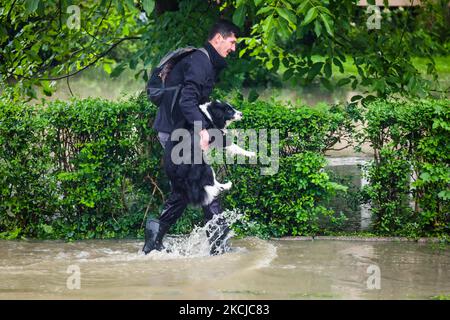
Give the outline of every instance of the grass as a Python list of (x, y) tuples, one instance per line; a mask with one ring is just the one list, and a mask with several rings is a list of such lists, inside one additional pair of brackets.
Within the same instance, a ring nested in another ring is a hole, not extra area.
[[(446, 56), (439, 56), (433, 57), (438, 75), (441, 81), (450, 81), (450, 55)], [(345, 76), (352, 75), (358, 76), (357, 68), (354, 64), (351, 56), (346, 56), (346, 61), (342, 63), (344, 68), (344, 73), (340, 73), (339, 68), (333, 64), (333, 74), (337, 79), (341, 78)], [(427, 64), (429, 63), (429, 59), (424, 57), (413, 57), (412, 60), (413, 64), (418, 70), (421, 74), (426, 75), (427, 73)], [(325, 57), (317, 56), (313, 57), (313, 61), (324, 61)]]
[[(446, 76), (450, 76), (450, 55), (448, 56), (441, 56), (433, 57), (435, 61), (437, 71), (439, 75)], [(422, 72), (426, 73), (427, 67), (427, 63), (429, 63), (429, 59), (422, 57), (416, 57), (414, 58), (413, 59), (413, 63), (420, 72)]]
[[(137, 79), (134, 78), (134, 71), (130, 70), (126, 70), (116, 79), (112, 79), (100, 68), (95, 69), (93, 68), (84, 72), (79, 76), (70, 81), (71, 88), (75, 96), (79, 98), (94, 97), (100, 97), (112, 100), (117, 100), (125, 96), (144, 89), (145, 84), (141, 78)], [(284, 98), (283, 100), (295, 101), (300, 98), (306, 103), (310, 105), (314, 105), (319, 102), (333, 103), (346, 99), (346, 93), (351, 90), (350, 84), (333, 91), (332, 94), (320, 85), (305, 87), (292, 87), (288, 82), (278, 89), (281, 92), (274, 92), (267, 88), (255, 88), (261, 94), (261, 98), (275, 95)], [(444, 89), (450, 86), (450, 55), (435, 57), (436, 68), (439, 76), (439, 81)], [(340, 73), (338, 67), (333, 65), (333, 80), (336, 81), (344, 77), (351, 75), (359, 76), (356, 67), (353, 63), (353, 59), (347, 55), (346, 60), (343, 64), (344, 69), (344, 73)], [(46, 100), (52, 100), (59, 99), (68, 100), (71, 96), (66, 81), (57, 81), (57, 90), (52, 97), (43, 97), (40, 92), (38, 95)], [(422, 74), (426, 75), (428, 59), (421, 57), (417, 57), (412, 59), (414, 64)], [(325, 58), (320, 56), (314, 56), (313, 61), (324, 61)], [(281, 75), (283, 70), (279, 70)]]
[(431, 300), (450, 300), (450, 294), (442, 294), (444, 295), (439, 295), (430, 297)]

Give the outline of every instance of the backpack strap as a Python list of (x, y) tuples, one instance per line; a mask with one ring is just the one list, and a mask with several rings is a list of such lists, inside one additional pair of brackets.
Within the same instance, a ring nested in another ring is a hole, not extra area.
[(157, 67), (160, 67), (164, 65), (164, 64), (175, 56), (179, 56), (185, 53), (193, 52), (196, 48), (191, 46), (187, 46), (189, 47), (180, 48), (174, 51), (170, 52), (163, 57)]
[(196, 49), (204, 53), (208, 58), (210, 61), (210, 57), (208, 51), (204, 48), (203, 47), (201, 48)]

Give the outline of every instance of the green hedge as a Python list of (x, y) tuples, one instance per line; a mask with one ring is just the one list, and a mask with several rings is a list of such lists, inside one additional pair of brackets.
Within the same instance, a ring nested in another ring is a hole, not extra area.
[[(146, 101), (145, 95), (129, 101), (113, 102), (97, 99), (75, 100), (67, 102), (52, 102), (46, 105), (33, 106), (2, 101), (0, 108), (0, 171), (1, 175), (0, 214), (0, 236), (4, 238), (21, 237), (81, 239), (142, 236), (143, 222), (148, 215), (158, 216), (168, 184), (161, 168), (161, 148), (151, 127), (156, 109)], [(334, 141), (333, 134), (343, 123), (342, 113), (292, 107), (289, 113), (282, 104), (257, 102), (240, 104), (239, 108), (245, 113), (245, 119), (239, 124), (239, 128), (267, 129), (280, 128), (281, 156), (279, 174), (271, 176), (260, 176), (261, 165), (226, 165), (234, 185), (233, 191), (226, 196), (224, 207), (242, 209), (257, 227), (246, 231), (263, 236), (271, 235), (304, 234), (317, 231), (316, 219), (320, 214), (331, 215), (331, 211), (316, 205), (319, 200), (330, 195), (337, 185), (330, 182), (323, 169), (325, 162), (322, 153)], [(201, 209), (190, 209), (171, 232), (187, 232), (202, 219)], [(264, 190), (256, 198), (252, 184), (260, 185)]]
[[(324, 170), (326, 163), (324, 152), (338, 141), (337, 137), (345, 131), (349, 117), (343, 109), (335, 108), (312, 108), (304, 106), (287, 106), (280, 103), (259, 101), (252, 103), (241, 101), (235, 101), (235, 105), (244, 112), (244, 119), (235, 125), (243, 129), (266, 129), (268, 133), (272, 129), (279, 129), (279, 165), (278, 172), (273, 175), (261, 175), (261, 168), (270, 165), (228, 165), (226, 179), (235, 182), (232, 188), (225, 198), (226, 207), (240, 210), (244, 212), (248, 223), (240, 225), (240, 231), (245, 234), (255, 234), (265, 237), (271, 236), (278, 237), (290, 235), (312, 235), (321, 232), (321, 221), (332, 220), (334, 212), (319, 203), (334, 195), (339, 189), (344, 191), (345, 187), (331, 181), (328, 175)], [(272, 136), (269, 135), (269, 150)]]
[(412, 236), (431, 235), (450, 235), (450, 99), (438, 100), (388, 101), (378, 100), (367, 105), (363, 112), (363, 117), (365, 121), (363, 137), (370, 142), (374, 150), (374, 161), (367, 169), (367, 173), (370, 184), (366, 189), (367, 197), (370, 201), (375, 219), (373, 228), (382, 233)]
[(68, 102), (52, 102), (47, 105), (33, 106), (0, 102), (0, 231), (3, 237), (13, 237), (19, 235), (41, 238), (63, 238), (74, 239), (136, 236), (141, 228), (144, 211), (157, 212), (161, 199), (158, 185), (162, 185), (159, 168), (161, 151), (150, 128), (156, 109), (142, 97), (124, 102), (111, 102), (98, 99), (76, 100)]
[[(237, 232), (265, 237), (273, 236), (322, 234), (327, 231), (319, 221), (336, 221), (334, 214), (324, 203), (337, 192), (344, 191), (345, 187), (332, 181), (324, 169), (326, 165), (324, 153), (343, 137), (353, 135), (362, 141), (370, 141), (375, 151), (375, 161), (366, 169), (370, 184), (365, 190), (365, 197), (373, 207), (375, 232), (413, 236), (449, 234), (449, 159), (449, 100), (376, 101), (359, 110), (354, 107), (324, 107), (288, 106), (275, 102), (250, 102), (237, 99), (233, 102), (244, 114), (244, 119), (235, 126), (244, 129), (278, 129), (280, 138), (278, 172), (273, 175), (262, 175), (261, 170), (266, 164), (239, 164), (216, 165), (219, 181), (233, 181), (233, 188), (223, 197), (225, 209), (237, 209), (245, 214), (247, 222), (237, 226)], [(162, 149), (151, 126), (157, 110), (142, 96), (127, 101), (113, 102), (97, 99), (76, 100), (33, 106), (0, 100), (0, 238), (24, 237), (58, 239), (142, 237), (145, 217), (159, 215), (162, 202), (168, 191), (168, 184), (161, 168)], [(187, 233), (203, 219), (201, 209), (191, 207), (170, 232)], [(355, 132), (356, 120), (363, 121), (362, 131)], [(412, 198), (417, 203), (413, 209), (409, 204)], [(264, 150), (259, 150), (259, 161), (263, 155)], [(415, 178), (411, 185), (410, 176)]]

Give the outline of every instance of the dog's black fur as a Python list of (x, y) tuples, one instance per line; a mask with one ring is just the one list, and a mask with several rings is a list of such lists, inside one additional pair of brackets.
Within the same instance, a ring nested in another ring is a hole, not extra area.
[[(190, 157), (187, 153), (185, 160), (181, 163), (174, 163), (171, 156), (173, 150), (176, 155), (183, 155), (179, 146), (174, 150), (183, 138), (173, 141), (176, 137), (172, 135), (166, 144), (164, 158), (164, 165), (165, 171), (171, 183), (173, 190), (186, 196), (187, 201), (195, 205), (207, 205), (222, 191), (231, 188), (231, 182), (224, 184), (218, 183), (215, 179), (215, 175), (213, 170), (210, 165), (205, 162), (199, 143), (200, 141), (199, 135), (192, 130), (189, 130), (189, 137), (191, 142)], [(233, 121), (238, 120), (242, 117), (242, 113), (233, 108), (230, 104), (218, 101), (212, 101), (199, 107), (209, 122), (208, 129), (216, 128), (222, 130), (222, 136), (224, 143), (226, 140), (225, 134), (227, 125)], [(198, 164), (194, 164), (194, 152), (202, 156), (197, 160)], [(244, 150), (249, 157), (255, 154)], [(210, 141), (210, 147), (214, 146), (214, 141)], [(222, 147), (229, 147), (222, 143)], [(198, 137), (194, 140), (195, 133)]]

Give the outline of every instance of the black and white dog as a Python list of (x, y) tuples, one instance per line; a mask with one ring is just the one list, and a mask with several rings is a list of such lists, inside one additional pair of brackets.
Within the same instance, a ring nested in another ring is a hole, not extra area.
[[(223, 190), (228, 190), (232, 187), (232, 183), (228, 182), (224, 184), (220, 183), (216, 180), (215, 173), (212, 167), (206, 162), (202, 151), (200, 147), (200, 137), (193, 131), (182, 130), (179, 132), (174, 131), (166, 145), (164, 157), (164, 167), (167, 174), (172, 185), (173, 190), (185, 195), (188, 202), (197, 205), (209, 205)], [(208, 132), (214, 131), (212, 129), (220, 130), (220, 137), (218, 142), (217, 135), (214, 135), (215, 139), (210, 141), (209, 148), (220, 147), (224, 148), (227, 153), (234, 155), (243, 155), (249, 157), (253, 157), (257, 155), (253, 152), (247, 151), (232, 143), (227, 143), (226, 135), (228, 126), (234, 121), (242, 119), (242, 113), (231, 106), (230, 104), (218, 101), (213, 101), (200, 105), (200, 109), (207, 119), (209, 123)]]

